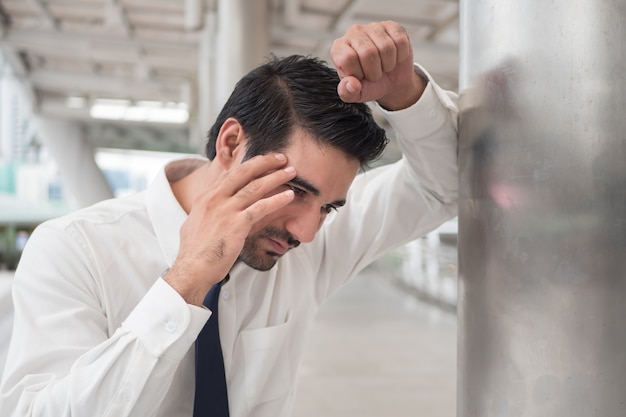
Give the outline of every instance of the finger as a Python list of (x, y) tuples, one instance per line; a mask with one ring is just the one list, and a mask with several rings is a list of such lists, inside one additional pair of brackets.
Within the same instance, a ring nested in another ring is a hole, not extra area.
[(382, 72), (389, 72), (393, 70), (397, 63), (397, 47), (395, 42), (388, 32), (388, 28), (383, 24), (372, 24), (368, 33), (372, 42), (376, 47), (379, 57)]
[(359, 79), (363, 79), (364, 75), (359, 58), (357, 54), (348, 41), (347, 36), (345, 36), (334, 41), (331, 50), (331, 58), (339, 76), (343, 79), (344, 77), (351, 76), (355, 77)]
[(294, 200), (294, 194), (293, 190), (287, 190), (259, 200), (248, 207), (245, 211), (245, 217), (250, 224), (252, 224), (260, 220), (266, 216), (286, 206)]
[(229, 196), (233, 196), (244, 187), (257, 178), (267, 173), (283, 167), (286, 163), (286, 158), (283, 154), (277, 153), (262, 155), (258, 155), (242, 163), (238, 166), (223, 174), (221, 178), (219, 186), (222, 192)]
[(290, 181), (296, 176), (296, 172), (294, 168), (290, 166), (284, 169), (279, 169), (268, 173), (250, 182), (240, 189), (234, 196), (238, 198), (242, 201), (243, 206), (239, 207), (240, 209), (244, 209), (262, 198), (273, 191), (278, 187)]
[(358, 31), (358, 35), (351, 37), (349, 41), (349, 45), (354, 51), (358, 59), (359, 65), (363, 76), (357, 78), (372, 81), (376, 81), (380, 79), (383, 73), (381, 57), (377, 46), (366, 30)]
[(395, 44), (396, 58), (396, 62), (400, 63), (410, 58), (412, 63), (413, 52), (409, 36), (405, 28), (395, 22), (387, 21), (382, 23), (386, 33)]

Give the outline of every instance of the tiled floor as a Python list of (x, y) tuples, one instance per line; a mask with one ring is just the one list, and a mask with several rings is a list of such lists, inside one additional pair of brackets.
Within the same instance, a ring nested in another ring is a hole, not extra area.
[(404, 293), (378, 273), (370, 272), (358, 277), (345, 287), (322, 308), (309, 341), (301, 369), (294, 417), (401, 417), (405, 416), (452, 417), (456, 416), (456, 315), (417, 301), (415, 297)]

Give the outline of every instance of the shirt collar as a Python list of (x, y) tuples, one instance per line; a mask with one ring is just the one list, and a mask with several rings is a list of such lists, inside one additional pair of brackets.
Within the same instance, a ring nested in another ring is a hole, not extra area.
[(171, 188), (170, 182), (188, 175), (200, 165), (208, 161), (202, 158), (188, 158), (170, 162), (160, 170), (154, 180), (147, 188), (147, 212), (154, 229), (155, 234), (168, 266), (171, 267), (177, 255), (180, 242), (180, 229), (187, 216), (187, 214), (177, 200)]

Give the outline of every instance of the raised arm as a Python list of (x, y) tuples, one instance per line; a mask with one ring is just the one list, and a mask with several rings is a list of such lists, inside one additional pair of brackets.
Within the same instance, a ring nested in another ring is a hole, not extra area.
[[(397, 144), (403, 154), (401, 160), (361, 174), (353, 182), (345, 209), (325, 224), (321, 232), (322, 238), (313, 244), (325, 246), (320, 250), (326, 257), (320, 264), (318, 283), (320, 301), (348, 279), (387, 251), (424, 235), (455, 215), (457, 211), (457, 95), (438, 86), (426, 71), (413, 63), (413, 55), (407, 34), (401, 26), (392, 22), (353, 26), (333, 44), (332, 56), (341, 78), (337, 91), (344, 101), (377, 101), (394, 130)], [(346, 259), (355, 260), (351, 264)]]

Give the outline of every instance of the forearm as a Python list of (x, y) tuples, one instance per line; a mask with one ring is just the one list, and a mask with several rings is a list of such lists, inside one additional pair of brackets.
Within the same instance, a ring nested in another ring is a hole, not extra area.
[[(457, 98), (456, 94), (441, 89), (434, 81), (430, 80), (419, 101), (407, 109), (393, 112), (382, 110), (395, 132), (398, 146), (402, 152), (404, 162), (408, 171), (412, 176), (412, 184), (417, 187), (416, 191), (424, 194), (426, 199), (433, 198), (447, 204), (452, 202), (456, 204), (458, 188), (458, 166), (457, 159), (458, 137), (458, 111), (456, 102)], [(423, 76), (429, 77), (424, 71)], [(416, 71), (422, 71), (419, 67)]]

